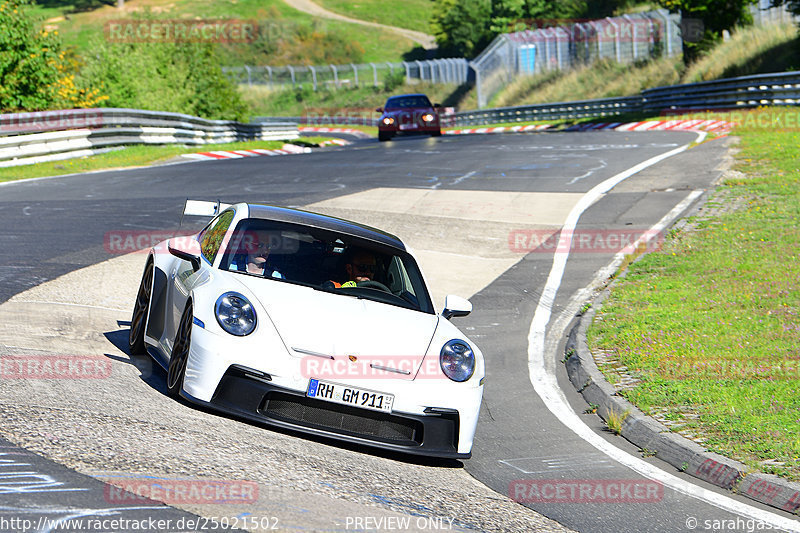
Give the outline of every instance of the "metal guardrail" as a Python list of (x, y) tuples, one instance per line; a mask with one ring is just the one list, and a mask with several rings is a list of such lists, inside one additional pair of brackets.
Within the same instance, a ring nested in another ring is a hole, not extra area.
[(643, 105), (646, 110), (679, 109), (694, 109), (743, 108), (778, 105), (800, 105), (800, 71), (792, 72), (761, 75), (756, 75), (682, 85), (662, 87), (646, 90), (641, 93), (644, 100)]
[(555, 120), (608, 117), (641, 111), (643, 100), (641, 96), (615, 98), (531, 105), (523, 106), (496, 108), (456, 113), (448, 117), (448, 126), (466, 126), (516, 122), (526, 122), (548, 120)]
[[(748, 76), (706, 82), (662, 87), (646, 90), (635, 96), (483, 109), (442, 115), (442, 125), (447, 127), (477, 126), (490, 124), (558, 120), (573, 120), (589, 118), (609, 118), (629, 114), (675, 114), (686, 110), (743, 109), (761, 106), (786, 105), (800, 105), (800, 71)], [(369, 113), (344, 116), (328, 116), (317, 113), (302, 117), (260, 117), (255, 120), (265, 122), (286, 121), (305, 124), (351, 124), (376, 125), (377, 119)]]
[(347, 116), (332, 116), (316, 113), (312, 115), (285, 117), (274, 117), (262, 116), (253, 118), (253, 123), (274, 124), (284, 122), (296, 124), (313, 125), (351, 125), (378, 126), (379, 118), (375, 118), (371, 116), (359, 116), (355, 115)]
[(466, 126), (513, 122), (523, 122), (539, 120), (562, 120), (611, 117), (632, 113), (655, 114), (674, 114), (682, 111), (747, 109), (761, 106), (800, 105), (800, 71), (748, 76), (696, 83), (662, 87), (646, 90), (637, 96), (500, 108), (462, 112), (452, 115), (450, 126)]
[(299, 137), (298, 125), (287, 122), (263, 124), (259, 123), (244, 124), (233, 121), (210, 120), (183, 114), (116, 108), (100, 108), (28, 113), (0, 114), (0, 168), (91, 155), (117, 147), (134, 144), (176, 144), (199, 145), (250, 140), (291, 140)]
[[(127, 109), (101, 108), (0, 115), (0, 167), (77, 157), (129, 144), (172, 144), (177, 143), (197, 145), (259, 139), (296, 139), (299, 135), (297, 123), (352, 124), (375, 125), (377, 118), (370, 116), (259, 117), (255, 122), (247, 124), (230, 121), (216, 121), (180, 114)], [(735, 110), (761, 106), (800, 105), (800, 71), (742, 77), (649, 89), (637, 96), (487, 109), (442, 115), (443, 126), (468, 126), (504, 123), (613, 117), (633, 113), (656, 114), (675, 114), (695, 110)]]

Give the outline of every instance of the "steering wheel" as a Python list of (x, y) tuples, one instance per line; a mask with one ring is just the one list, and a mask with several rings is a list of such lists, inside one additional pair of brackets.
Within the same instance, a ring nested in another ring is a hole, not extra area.
[(386, 292), (391, 293), (389, 288), (383, 284), (376, 281), (371, 280), (367, 281), (360, 281), (356, 282), (356, 286), (360, 288), (367, 288), (378, 289)]

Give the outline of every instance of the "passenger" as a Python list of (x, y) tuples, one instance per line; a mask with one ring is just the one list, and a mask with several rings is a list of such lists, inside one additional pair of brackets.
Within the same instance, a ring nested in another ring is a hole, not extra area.
[(269, 266), (268, 261), (271, 249), (270, 235), (269, 232), (259, 231), (248, 231), (243, 237), (240, 248), (243, 252), (235, 256), (230, 268), (247, 273), (273, 277), (279, 279), (284, 279), (283, 275)]

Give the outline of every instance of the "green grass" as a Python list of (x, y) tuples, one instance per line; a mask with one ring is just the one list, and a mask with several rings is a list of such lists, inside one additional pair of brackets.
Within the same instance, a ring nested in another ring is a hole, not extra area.
[[(633, 389), (622, 394), (647, 413), (660, 411), (677, 425), (675, 429), (699, 435), (709, 449), (741, 461), (756, 469), (800, 481), (800, 260), (800, 194), (800, 169), (797, 164), (797, 145), (800, 140), (798, 111), (775, 109), (739, 114), (741, 144), (737, 167), (746, 177), (727, 179), (709, 204), (729, 208), (713, 217), (694, 221), (691, 229), (673, 231), (660, 250), (629, 266), (628, 275), (615, 285), (589, 333), (591, 348), (608, 352), (643, 381)], [(774, 127), (773, 117), (793, 126), (782, 130)]]
[[(139, 145), (95, 155), (72, 159), (11, 167), (0, 168), (0, 182), (84, 172), (150, 165), (164, 162), (182, 154), (221, 150), (236, 150), (260, 148), (269, 149), (280, 148), (287, 141), (248, 141), (235, 143), (192, 146), (171, 145), (167, 146), (151, 146)], [(322, 137), (304, 137), (291, 143), (309, 146), (318, 145), (329, 138)]]
[(354, 129), (373, 136), (377, 136), (378, 131), (377, 127), (361, 125), (341, 124), (311, 124), (307, 125), (303, 124), (300, 126), (305, 126), (323, 128), (335, 128)]
[(309, 114), (372, 116), (376, 119), (379, 115), (373, 110), (383, 105), (389, 96), (398, 94), (419, 92), (426, 93), (432, 102), (441, 104), (446, 107), (459, 107), (469, 110), (475, 91), (468, 87), (451, 84), (437, 84), (415, 83), (402, 85), (389, 91), (382, 85), (376, 88), (370, 85), (359, 87), (344, 87), (336, 90), (324, 89), (315, 92), (308, 86), (301, 88), (270, 89), (266, 86), (254, 86), (241, 85), (240, 90), (245, 102), (250, 106), (253, 116), (299, 116)]
[(331, 11), (354, 18), (423, 32), (430, 33), (429, 21), (431, 17), (433, 5), (432, 0), (316, 0), (316, 3)]
[[(383, 61), (401, 61), (404, 53), (415, 49), (415, 43), (392, 32), (351, 23), (314, 18), (309, 15), (293, 9), (281, 0), (127, 0), (125, 10), (121, 12), (111, 5), (95, 2), (96, 9), (74, 13), (72, 4), (60, 1), (38, 0), (37, 12), (44, 19), (59, 19), (47, 23), (56, 27), (66, 44), (74, 46), (80, 53), (90, 53), (94, 39), (103, 38), (103, 25), (110, 20), (131, 18), (136, 10), (149, 9), (160, 17), (171, 19), (196, 18), (208, 19), (229, 18), (257, 21), (266, 28), (263, 40), (254, 44), (240, 43), (221, 46), (226, 65), (247, 64), (254, 65), (317, 64)], [(343, 48), (350, 53), (350, 57), (341, 56)]]

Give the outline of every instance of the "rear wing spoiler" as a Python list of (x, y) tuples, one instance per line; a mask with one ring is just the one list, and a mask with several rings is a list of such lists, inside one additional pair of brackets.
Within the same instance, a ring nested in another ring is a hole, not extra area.
[(182, 225), (183, 218), (186, 216), (200, 216), (210, 218), (212, 218), (234, 204), (221, 203), (218, 199), (216, 202), (212, 201), (193, 200), (187, 199), (181, 216), (180, 224)]

